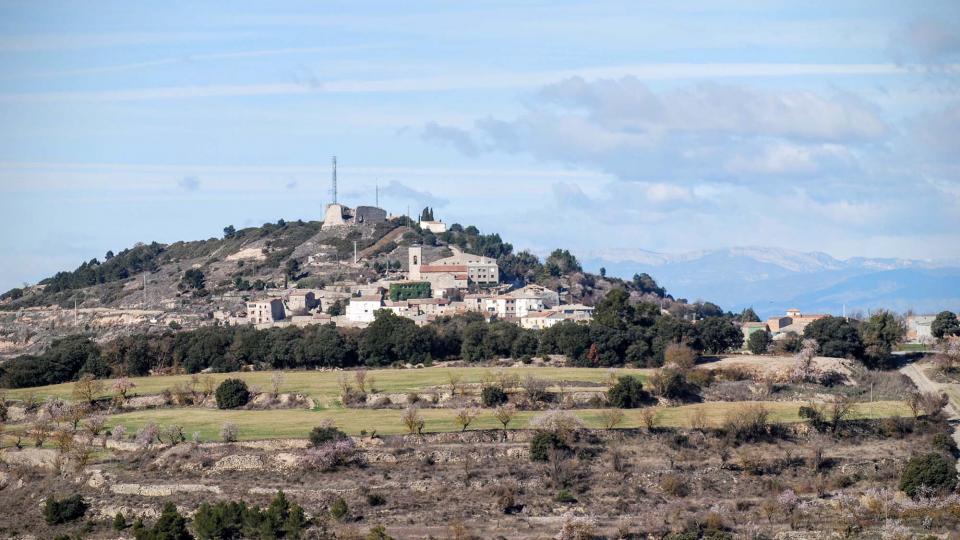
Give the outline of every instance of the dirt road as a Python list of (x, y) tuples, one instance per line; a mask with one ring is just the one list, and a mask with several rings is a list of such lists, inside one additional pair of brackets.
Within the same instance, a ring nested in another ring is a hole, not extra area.
[[(939, 394), (942, 393), (948, 396), (948, 403), (944, 410), (950, 423), (953, 427), (952, 437), (956, 442), (960, 447), (960, 429), (957, 428), (960, 423), (960, 405), (953, 397), (953, 392), (946, 392), (943, 385), (930, 379), (927, 375), (924, 369), (924, 364), (910, 363), (901, 368), (899, 371), (911, 379), (921, 392), (931, 392)], [(957, 466), (958, 471), (960, 471), (960, 461), (958, 461)]]

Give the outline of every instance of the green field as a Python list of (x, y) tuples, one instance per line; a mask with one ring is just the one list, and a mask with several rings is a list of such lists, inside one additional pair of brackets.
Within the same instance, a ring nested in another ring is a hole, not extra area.
[[(368, 370), (368, 376), (374, 379), (374, 387), (378, 392), (401, 393), (448, 385), (450, 372), (460, 375), (463, 384), (481, 383), (485, 377), (496, 373), (495, 369), (483, 367), (430, 367), (419, 369), (394, 369)], [(339, 393), (338, 378), (345, 374), (352, 381), (353, 371), (284, 371), (280, 391), (302, 393), (313, 398), (325, 407), (337, 407)], [(603, 383), (609, 378), (609, 371), (605, 369), (580, 368), (520, 367), (503, 369), (504, 373), (517, 376), (521, 380), (529, 375), (552, 381)], [(132, 378), (136, 386), (129, 394), (144, 395), (157, 394), (178, 384), (190, 382), (192, 376), (186, 375)], [(55, 385), (6, 391), (8, 399), (22, 399), (31, 394), (41, 399), (51, 396), (70, 399), (73, 388), (73, 382)], [(200, 379), (210, 376), (217, 384), (227, 378), (243, 378), (252, 388), (257, 386), (265, 391), (270, 390), (274, 371), (242, 373), (218, 373), (207, 375), (198, 375)], [(642, 369), (617, 369), (613, 372), (618, 375), (634, 375), (645, 381), (652, 370)], [(107, 379), (104, 383), (106, 396), (112, 381)]]
[[(334, 409), (314, 411), (300, 409), (286, 410), (242, 410), (226, 411), (207, 408), (189, 408), (185, 409), (156, 409), (120, 414), (110, 418), (110, 426), (123, 425), (129, 430), (136, 429), (149, 422), (154, 422), (162, 426), (174, 424), (182, 426), (187, 436), (198, 431), (204, 440), (218, 440), (220, 428), (224, 422), (234, 422), (239, 428), (239, 437), (243, 440), (290, 438), (305, 438), (310, 429), (326, 419), (332, 420), (344, 431), (356, 435), (362, 430), (386, 435), (406, 432), (400, 420), (401, 409)], [(728, 417), (753, 404), (761, 404), (771, 412), (771, 422), (798, 422), (798, 402), (711, 402), (700, 404), (658, 408), (657, 416), (658, 426), (687, 427), (692, 414), (699, 410), (703, 411), (708, 425), (718, 426)], [(910, 414), (909, 407), (897, 400), (858, 404), (853, 417), (870, 418)], [(450, 409), (421, 409), (421, 413), (426, 423), (424, 432), (447, 432), (460, 430), (454, 420), (455, 411)], [(582, 419), (588, 427), (601, 428), (601, 409), (578, 409), (571, 411)], [(484, 410), (469, 429), (488, 429), (501, 427), (489, 410)], [(643, 427), (639, 409), (624, 410), (625, 416), (619, 428)], [(524, 428), (536, 412), (521, 411), (508, 428), (513, 429)]]
[[(390, 434), (404, 433), (405, 429), (400, 420), (401, 409), (347, 409), (340, 404), (338, 379), (345, 375), (352, 382), (354, 373), (349, 371), (285, 371), (280, 391), (302, 393), (315, 399), (316, 409), (234, 410), (227, 411), (201, 407), (149, 409), (114, 415), (109, 418), (110, 426), (123, 425), (130, 431), (152, 421), (162, 426), (180, 425), (188, 435), (198, 431), (204, 440), (217, 440), (223, 422), (233, 422), (240, 428), (240, 439), (248, 440), (305, 437), (311, 428), (328, 418), (350, 434), (358, 434), (362, 431)], [(462, 384), (478, 384), (496, 374), (497, 370), (481, 367), (431, 367), (420, 369), (388, 369), (367, 371), (377, 392), (404, 393), (448, 386), (451, 372), (460, 377)], [(750, 403), (711, 402), (699, 404), (657, 408), (659, 426), (688, 427), (692, 414), (702, 410), (707, 424), (715, 426)], [(502, 369), (503, 373), (522, 379), (530, 375), (553, 382), (555, 392), (559, 381), (566, 381), (571, 391), (579, 383), (607, 383), (611, 373), (608, 369), (581, 368), (519, 367)], [(190, 383), (191, 375), (135, 377), (136, 387), (130, 395), (155, 395), (178, 384)], [(458, 430), (453, 409), (421, 409), (426, 425), (425, 432), (445, 432)], [(70, 399), (74, 383), (7, 391), (7, 398), (23, 399), (30, 394), (39, 399), (54, 396)], [(856, 414), (862, 417), (881, 417), (910, 414), (903, 402), (887, 401), (859, 405)], [(225, 378), (242, 378), (252, 387), (270, 390), (275, 372), (259, 372), (200, 375), (200, 379), (210, 377), (216, 385)], [(771, 420), (779, 422), (799, 422), (797, 402), (750, 402), (763, 404), (771, 412)], [(601, 409), (578, 409), (573, 411), (590, 427), (602, 428)], [(474, 429), (501, 428), (489, 410), (484, 410), (470, 427)], [(643, 426), (639, 410), (626, 410), (621, 429)], [(537, 412), (520, 411), (509, 427), (513, 429), (523, 428)], [(615, 369), (613, 375), (634, 375), (645, 381), (653, 370), (635, 369)], [(112, 381), (104, 381), (104, 387), (108, 390)]]

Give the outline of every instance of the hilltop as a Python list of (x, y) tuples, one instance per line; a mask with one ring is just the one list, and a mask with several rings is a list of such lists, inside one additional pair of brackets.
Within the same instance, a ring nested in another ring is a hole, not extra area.
[(408, 269), (407, 248), (413, 244), (423, 246), (425, 261), (449, 256), (454, 249), (495, 259), (500, 270), (500, 285), (486, 288), (495, 292), (534, 283), (564, 292), (566, 302), (593, 305), (614, 286), (624, 287), (637, 299), (645, 297), (682, 313), (688, 307), (676, 301), (648, 275), (637, 275), (631, 281), (584, 272), (578, 260), (566, 250), (558, 249), (543, 261), (527, 251), (517, 252), (496, 233), (482, 234), (476, 227), (451, 224), (449, 230), (436, 234), (402, 215), (370, 223), (328, 226), (318, 221), (281, 221), (238, 230), (229, 225), (221, 238), (169, 243), (144, 243), (83, 262), (73, 271), (62, 271), (27, 288), (15, 288), (0, 295), (0, 342), (0, 354), (7, 356), (43, 350), (54, 338), (85, 331), (100, 340), (138, 333), (195, 328), (215, 323), (219, 319), (244, 312), (246, 302), (257, 297), (295, 289), (327, 289), (353, 295), (384, 278), (393, 278)]

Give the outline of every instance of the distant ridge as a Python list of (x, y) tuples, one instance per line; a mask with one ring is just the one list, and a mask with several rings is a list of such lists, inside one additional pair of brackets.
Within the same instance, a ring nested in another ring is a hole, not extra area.
[(821, 252), (803, 252), (777, 247), (746, 246), (672, 254), (661, 253), (639, 249), (601, 250), (586, 254), (583, 258), (586, 267), (595, 270), (604, 266), (610, 275), (628, 277), (641, 272), (649, 273), (676, 296), (694, 300), (700, 298), (717, 302), (725, 309), (737, 311), (751, 306), (764, 316), (778, 313), (791, 306), (808, 311), (825, 311), (839, 314), (844, 309), (866, 311), (882, 307), (901, 311), (932, 312), (960, 307), (960, 260), (948, 259), (934, 261), (897, 258), (876, 258), (856, 257), (842, 260)]

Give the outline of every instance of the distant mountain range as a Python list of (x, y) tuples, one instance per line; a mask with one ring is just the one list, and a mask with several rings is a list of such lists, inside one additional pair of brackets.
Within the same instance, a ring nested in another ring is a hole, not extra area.
[(650, 274), (676, 298), (709, 300), (730, 311), (738, 311), (751, 306), (762, 316), (777, 314), (793, 307), (809, 312), (841, 313), (845, 306), (848, 311), (886, 308), (902, 312), (911, 309), (918, 313), (934, 313), (944, 309), (957, 310), (960, 306), (960, 259), (932, 261), (891, 258), (853, 258), (841, 260), (820, 252), (800, 252), (780, 248), (758, 247), (736, 247), (723, 249), (671, 254), (639, 250), (616, 250), (596, 251), (581, 259), (584, 267), (594, 272), (603, 266), (609, 275), (627, 278), (642, 272)]

